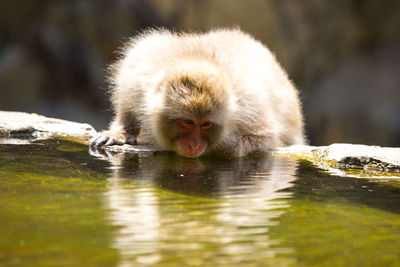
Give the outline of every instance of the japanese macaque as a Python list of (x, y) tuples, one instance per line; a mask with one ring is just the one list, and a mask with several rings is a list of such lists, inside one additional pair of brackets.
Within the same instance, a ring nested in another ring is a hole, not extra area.
[(204, 34), (174, 33), (164, 30), (154, 30), (148, 31), (132, 39), (122, 53), (119, 61), (111, 67), (111, 99), (115, 114), (109, 130), (101, 132), (90, 140), (92, 146), (123, 144), (148, 144), (163, 150), (170, 150), (186, 157), (193, 157), (213, 153), (235, 156), (242, 156), (256, 152), (266, 152), (277, 147), (304, 143), (302, 111), (298, 93), (273, 55), (266, 47), (248, 35), (237, 29), (219, 29)]

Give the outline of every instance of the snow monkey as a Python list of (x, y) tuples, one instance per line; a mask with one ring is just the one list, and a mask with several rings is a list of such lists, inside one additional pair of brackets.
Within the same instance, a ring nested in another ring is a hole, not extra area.
[(91, 146), (123, 144), (148, 144), (160, 149), (173, 151), (185, 157), (195, 157), (211, 153), (235, 156), (244, 156), (250, 153), (270, 151), (277, 147), (304, 143), (303, 120), (300, 102), (297, 91), (271, 52), (262, 44), (238, 29), (217, 29), (204, 34), (186, 33), (175, 33), (165, 30), (150, 30), (130, 40), (121, 54), (120, 59), (110, 68), (111, 100), (115, 112), (115, 116), (108, 130), (100, 133), (91, 139)]

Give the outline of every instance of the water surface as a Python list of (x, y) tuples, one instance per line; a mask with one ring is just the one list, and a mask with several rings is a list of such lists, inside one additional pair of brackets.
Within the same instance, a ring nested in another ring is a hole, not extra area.
[(0, 145), (0, 265), (73, 265), (134, 266), (149, 265), (172, 266), (180, 265), (197, 266), (322, 266), (400, 266), (400, 180), (387, 178), (383, 180), (350, 178), (332, 175), (312, 166), (307, 162), (280, 156), (259, 156), (237, 159), (205, 158), (198, 160), (181, 158), (169, 153), (143, 154), (117, 154), (94, 152), (89, 153), (87, 146), (60, 140), (20, 140), (18, 145), (3, 139)]

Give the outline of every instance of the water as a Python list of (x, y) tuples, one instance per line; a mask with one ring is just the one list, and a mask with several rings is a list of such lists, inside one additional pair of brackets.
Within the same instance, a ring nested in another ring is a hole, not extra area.
[(87, 146), (60, 140), (19, 140), (17, 145), (4, 138), (0, 147), (0, 266), (72, 265), (77, 266), (141, 266), (145, 265), (166, 266), (386, 266), (400, 266), (400, 180), (387, 178), (383, 180), (368, 178), (361, 179), (336, 176), (314, 167), (307, 162), (280, 156), (262, 156), (238, 159), (205, 158), (200, 160), (184, 159), (169, 153), (143, 154), (115, 154), (89, 153)]

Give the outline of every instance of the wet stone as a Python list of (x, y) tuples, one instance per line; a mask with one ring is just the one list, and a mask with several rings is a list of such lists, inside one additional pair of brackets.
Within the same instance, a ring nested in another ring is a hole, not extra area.
[(73, 136), (93, 136), (97, 131), (90, 125), (86, 123), (78, 123), (60, 119), (50, 118), (32, 113), (0, 111), (0, 135), (15, 137), (19, 135), (39, 135), (44, 134), (50, 135)]
[(359, 169), (400, 173), (400, 148), (372, 146), (353, 144), (344, 144), (339, 143), (321, 147), (305, 146), (295, 146), (283, 148), (279, 148), (276, 153), (290, 155), (309, 160), (318, 165), (319, 165), (342, 169)]

